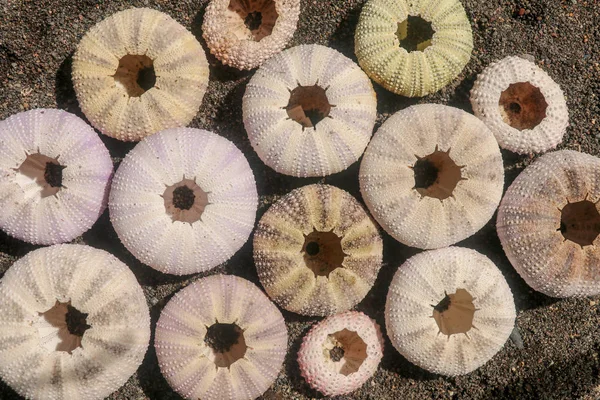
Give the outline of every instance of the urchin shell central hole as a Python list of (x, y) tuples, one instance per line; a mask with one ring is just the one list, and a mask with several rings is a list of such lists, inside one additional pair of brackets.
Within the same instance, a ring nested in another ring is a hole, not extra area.
[(60, 164), (56, 158), (51, 158), (39, 153), (35, 153), (27, 156), (23, 163), (16, 169), (18, 173), (35, 181), (42, 189), (41, 196), (44, 197), (55, 195), (62, 188), (63, 170), (67, 167)]
[(459, 181), (463, 179), (461, 172), (462, 166), (458, 166), (449, 156), (449, 152), (440, 151), (436, 149), (434, 152), (422, 158), (418, 158), (417, 162), (412, 167), (414, 174), (415, 184), (414, 188), (422, 196), (435, 198), (443, 200), (451, 196)]
[(242, 329), (236, 323), (218, 323), (218, 322), (208, 327), (204, 340), (205, 344), (212, 349), (216, 366), (226, 368), (230, 367), (236, 361), (244, 357), (247, 347)]
[(565, 239), (576, 243), (582, 246), (592, 245), (596, 238), (600, 233), (600, 214), (597, 209), (596, 204), (587, 200), (577, 202), (569, 203), (562, 208), (561, 213), (561, 221), (559, 229)]
[(398, 24), (397, 30), (396, 34), (399, 40), (399, 45), (409, 52), (416, 51), (423, 51), (432, 44), (432, 40), (435, 33), (432, 24), (419, 16), (408, 16), (408, 18)]
[(326, 90), (316, 84), (312, 86), (303, 86), (299, 85), (290, 92), (290, 98), (288, 104), (285, 108), (289, 117), (300, 124), (305, 128), (315, 127), (321, 121), (330, 115), (331, 107), (335, 107), (330, 104), (326, 94)]
[(455, 294), (446, 294), (444, 298), (436, 305), (432, 305), (434, 309), (432, 315), (438, 326), (440, 332), (449, 336), (453, 334), (466, 333), (473, 327), (473, 320), (476, 309), (473, 303), (474, 298), (469, 293), (466, 289), (456, 289)]
[(240, 39), (244, 39), (249, 38), (257, 42), (267, 36), (271, 35), (278, 17), (274, 0), (231, 0), (229, 4), (228, 9), (231, 14), (228, 20), (235, 25), (229, 28), (231, 32)]
[(360, 367), (367, 357), (367, 346), (364, 340), (359, 336), (357, 332), (346, 329), (343, 329), (327, 336), (325, 344), (326, 351), (325, 355), (331, 362), (328, 364), (332, 370), (346, 376), (358, 371)]
[(119, 64), (113, 77), (116, 85), (122, 88), (129, 97), (138, 97), (155, 86), (157, 77), (154, 68), (152, 59), (145, 55), (126, 55), (119, 60)]
[(39, 318), (34, 322), (34, 326), (37, 328), (42, 345), (51, 351), (62, 351), (70, 353), (81, 346), (82, 339), (86, 331), (92, 327), (86, 323), (88, 314), (83, 313), (71, 305), (71, 302), (60, 302), (57, 300), (54, 306), (45, 312), (39, 314)]
[(499, 109), (504, 122), (518, 130), (532, 129), (538, 125), (546, 116), (546, 110), (548, 106), (544, 96), (539, 89), (528, 82), (519, 82), (508, 85), (510, 86), (502, 92), (499, 102)]
[(181, 186), (176, 188), (173, 192), (173, 206), (181, 210), (189, 210), (193, 205), (195, 201), (195, 196), (193, 190), (186, 186)]
[(200, 219), (206, 208), (210, 204), (208, 200), (208, 193), (201, 189), (194, 180), (184, 178), (183, 180), (167, 187), (162, 195), (166, 212), (171, 217), (173, 221), (178, 221), (192, 224)]
[(328, 277), (331, 272), (337, 268), (341, 267), (346, 255), (342, 249), (341, 238), (332, 231), (324, 232), (314, 230), (310, 234), (305, 236), (305, 242), (302, 249), (306, 266), (314, 272), (315, 276), (323, 276)]
[(244, 21), (247, 28), (251, 30), (255, 30), (259, 28), (262, 22), (262, 13), (255, 11), (256, 12), (252, 12), (247, 15)]

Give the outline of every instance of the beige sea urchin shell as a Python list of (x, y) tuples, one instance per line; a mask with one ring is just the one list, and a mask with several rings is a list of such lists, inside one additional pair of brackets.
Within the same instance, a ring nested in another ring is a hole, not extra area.
[(120, 140), (135, 141), (164, 129), (187, 125), (197, 113), (208, 84), (209, 69), (204, 51), (193, 35), (169, 16), (161, 12), (145, 8), (133, 8), (116, 13), (94, 26), (82, 39), (73, 58), (73, 70), (72, 77), (79, 104), (89, 121), (104, 134)]
[(315, 325), (304, 338), (298, 354), (298, 361), (302, 375), (311, 387), (328, 396), (347, 394), (361, 387), (375, 372), (383, 355), (383, 338), (378, 324), (362, 312), (351, 311), (331, 316)]
[(555, 147), (560, 143), (568, 125), (569, 115), (564, 95), (558, 84), (553, 81), (547, 73), (533, 63), (520, 57), (510, 56), (490, 65), (479, 75), (471, 91), (470, 99), (475, 115), (484, 121), (493, 133), (501, 147), (520, 154), (544, 152)]
[(574, 151), (563, 150), (546, 154), (525, 169), (515, 180), (506, 192), (498, 211), (497, 231), (506, 255), (517, 271), (532, 288), (553, 297), (588, 296), (600, 294), (600, 215), (599, 211), (600, 191), (600, 158)]
[(187, 399), (220, 400), (252, 400), (264, 393), (276, 378), (281, 368), (287, 350), (287, 329), (280, 311), (255, 285), (237, 276), (215, 275), (197, 281), (177, 293), (163, 309), (156, 330), (155, 346), (161, 371), (173, 389)]
[(260, 66), (263, 62), (282, 50), (295, 32), (300, 12), (300, 0), (211, 0), (206, 9), (202, 26), (203, 36), (211, 52), (225, 64), (240, 69), (252, 69)]
[(282, 307), (290, 311), (306, 315), (327, 315), (347, 310), (362, 300), (374, 283), (382, 262), (382, 240), (375, 224), (358, 201), (345, 191), (329, 185), (316, 184), (299, 188), (286, 195), (271, 207), (261, 218), (254, 235), (254, 258), (260, 280), (267, 293)]
[(504, 173), (500, 151), (493, 135), (482, 122), (472, 115), (458, 109), (441, 105), (428, 104), (413, 106), (394, 114), (379, 128), (364, 155), (360, 170), (360, 186), (365, 202), (375, 218), (390, 235), (406, 245), (427, 249), (444, 247), (453, 244), (474, 234), (489, 221), (500, 201), (503, 189)]
[(470, 59), (473, 44), (471, 26), (464, 9), (459, 0), (368, 0), (361, 12), (355, 35), (355, 52), (359, 63), (371, 78), (388, 90), (405, 96), (420, 97), (437, 91), (445, 86), (459, 74)]
[(180, 275), (206, 271), (229, 259), (247, 240), (253, 228), (257, 209), (258, 197), (254, 177), (245, 156), (232, 142), (211, 132), (189, 128), (175, 128), (160, 132), (144, 139), (125, 157), (114, 177), (109, 200), (110, 218), (117, 234), (128, 250), (142, 262), (162, 272)]
[(287, 50), (270, 59), (258, 70), (248, 84), (243, 100), (243, 120), (251, 143), (263, 162), (279, 173), (300, 177), (325, 176), (344, 170), (361, 156), (370, 139), (376, 117), (376, 97), (369, 79), (356, 64), (335, 50), (319, 45), (302, 45)]
[(502, 347), (513, 330), (516, 313), (511, 291), (500, 271), (487, 257), (471, 249), (455, 247), (421, 252), (410, 258), (398, 269), (391, 283), (387, 298), (385, 312), (387, 333), (394, 347), (411, 362), (434, 373), (452, 376), (471, 372), (491, 359)]
[(0, 283), (0, 375), (4, 381), (20, 394), (30, 399), (81, 400), (103, 399), (124, 384), (142, 362), (150, 339), (150, 318), (144, 295), (135, 277), (126, 265), (107, 252), (82, 245), (57, 245), (32, 251), (9, 268)]

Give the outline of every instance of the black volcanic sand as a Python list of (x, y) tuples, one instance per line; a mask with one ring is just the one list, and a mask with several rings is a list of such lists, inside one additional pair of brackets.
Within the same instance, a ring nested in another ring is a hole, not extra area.
[[(518, 312), (517, 324), (525, 347), (520, 349), (510, 339), (495, 357), (481, 368), (465, 376), (449, 378), (429, 373), (411, 364), (398, 354), (386, 338), (384, 357), (376, 374), (359, 390), (341, 399), (600, 399), (600, 318), (600, 298), (555, 300), (531, 290), (513, 269), (504, 254), (494, 228), (495, 217), (479, 233), (458, 244), (481, 251), (498, 265), (513, 291)], [(441, 103), (471, 111), (468, 94), (478, 73), (491, 62), (509, 55), (528, 55), (563, 88), (570, 111), (570, 125), (560, 148), (577, 150), (600, 156), (600, 2), (578, 0), (465, 0), (464, 5), (473, 29), (475, 46), (471, 60), (459, 77), (438, 93), (419, 99), (410, 99), (390, 93), (375, 85), (378, 98), (378, 126), (395, 112), (415, 103)], [(117, 11), (133, 6), (154, 8), (167, 13), (194, 33), (202, 44), (201, 27), (206, 1), (102, 1), (34, 1), (2, 0), (0, 4), (0, 120), (20, 111), (41, 107), (59, 107), (85, 118), (79, 109), (70, 78), (72, 57), (79, 40), (90, 27)], [(360, 199), (357, 162), (344, 172), (320, 179), (291, 178), (276, 173), (261, 162), (251, 147), (243, 128), (241, 106), (245, 86), (253, 72), (241, 72), (222, 65), (210, 55), (210, 83), (200, 111), (189, 126), (214, 131), (235, 142), (248, 158), (256, 177), (260, 199), (258, 218), (277, 199), (294, 188), (322, 181), (344, 188)], [(289, 45), (317, 43), (332, 47), (353, 59), (353, 35), (363, 0), (303, 0), (298, 31)], [(161, 274), (140, 263), (121, 245), (105, 213), (91, 230), (75, 241), (104, 249), (114, 254), (130, 266), (144, 289), (151, 312), (153, 328), (162, 309), (173, 293), (207, 274), (180, 277)], [(283, 311), (289, 331), (289, 352), (279, 377), (262, 399), (302, 399), (323, 397), (307, 385), (300, 376), (296, 356), (303, 335), (319, 318), (303, 317)], [(404, 246), (385, 234), (384, 263), (375, 286), (356, 308), (375, 318), (384, 330), (384, 305), (388, 286), (397, 267), (418, 250)], [(110, 399), (180, 399), (161, 376), (154, 351), (151, 346), (142, 366)], [(210, 272), (236, 274), (259, 284), (252, 258), (252, 248), (250, 240), (230, 261)], [(0, 234), (0, 275), (18, 258), (37, 247)], [(507, 185), (535, 158), (503, 151)], [(134, 146), (102, 136), (116, 164)], [(0, 399), (21, 398), (0, 382)]]

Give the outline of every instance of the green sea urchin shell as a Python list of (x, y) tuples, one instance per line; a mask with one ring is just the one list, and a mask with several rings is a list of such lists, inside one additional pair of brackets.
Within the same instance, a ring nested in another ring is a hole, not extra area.
[[(473, 46), (471, 26), (464, 9), (458, 0), (369, 0), (363, 8), (355, 35), (355, 51), (359, 64), (372, 79), (388, 90), (408, 97), (421, 97), (439, 90), (446, 85), (460, 73), (469, 60)], [(401, 46), (401, 40), (411, 29), (409, 16), (418, 17), (431, 25), (434, 32), (430, 40), (418, 44), (415, 51), (408, 51)]]

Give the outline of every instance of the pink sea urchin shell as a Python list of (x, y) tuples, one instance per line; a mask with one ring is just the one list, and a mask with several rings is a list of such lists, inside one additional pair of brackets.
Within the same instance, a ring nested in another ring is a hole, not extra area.
[(0, 228), (16, 238), (36, 244), (53, 244), (70, 241), (89, 229), (102, 213), (106, 206), (108, 194), (108, 185), (113, 169), (108, 151), (93, 129), (78, 117), (62, 110), (36, 109), (11, 116), (0, 123), (0, 219)]
[(130, 252), (141, 261), (162, 272), (180, 275), (206, 271), (229, 259), (247, 240), (254, 226), (258, 198), (254, 177), (245, 156), (232, 142), (211, 132), (189, 128), (176, 128), (163, 131), (144, 139), (125, 157), (115, 175), (111, 189), (109, 204), (111, 221), (120, 239)]
[(315, 325), (305, 337), (298, 354), (298, 361), (302, 375), (311, 387), (328, 396), (347, 394), (361, 387), (375, 372), (383, 355), (383, 338), (378, 324), (363, 313), (354, 311), (333, 315)]
[(30, 399), (81, 400), (103, 399), (124, 384), (142, 362), (150, 339), (150, 317), (143, 292), (135, 277), (126, 265), (107, 252), (82, 245), (63, 244), (35, 250), (16, 262), (7, 272), (0, 283), (0, 375), (4, 381), (20, 394)]
[(230, 275), (215, 275), (197, 281), (177, 293), (163, 309), (156, 330), (155, 346), (161, 371), (173, 389), (187, 399), (222, 400), (251, 400), (263, 394), (276, 378), (281, 368), (287, 350), (287, 331), (282, 314), (255, 285), (244, 279)]

